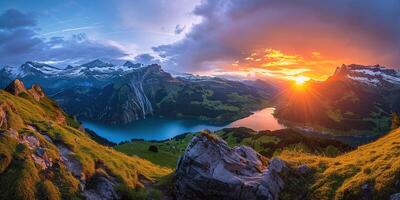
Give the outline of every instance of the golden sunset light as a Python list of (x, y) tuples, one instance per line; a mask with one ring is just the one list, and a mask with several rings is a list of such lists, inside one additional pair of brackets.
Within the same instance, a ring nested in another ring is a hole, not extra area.
[(267, 48), (263, 50), (256, 50), (252, 53), (249, 53), (242, 58), (237, 60), (228, 66), (223, 67), (225, 70), (212, 71), (203, 73), (209, 75), (224, 75), (244, 77), (255, 77), (253, 78), (271, 77), (288, 80), (295, 80), (299, 85), (311, 79), (323, 81), (327, 79), (334, 71), (336, 67), (340, 65), (342, 61), (326, 58), (318, 51), (311, 51), (303, 56), (299, 54), (288, 54), (276, 49)]
[(295, 77), (294, 80), (297, 85), (301, 85), (308, 81), (309, 79), (310, 81), (310, 78), (303, 76), (297, 76), (299, 77)]

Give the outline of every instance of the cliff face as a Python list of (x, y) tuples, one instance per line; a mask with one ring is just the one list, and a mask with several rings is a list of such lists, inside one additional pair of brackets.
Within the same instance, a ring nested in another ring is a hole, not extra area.
[(268, 166), (265, 158), (250, 148), (245, 146), (241, 146), (234, 148), (230, 148), (225, 141), (215, 135), (204, 133), (199, 136), (194, 137), (179, 162), (176, 171), (176, 179), (175, 190), (178, 199), (270, 199), (272, 200), (279, 199), (279, 193), (285, 185), (280, 175), (285, 173), (288, 169), (284, 161), (274, 158), (270, 160)]

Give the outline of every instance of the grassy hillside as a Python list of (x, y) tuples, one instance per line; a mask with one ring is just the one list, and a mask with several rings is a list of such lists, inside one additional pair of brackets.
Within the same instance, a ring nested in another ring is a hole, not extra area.
[[(400, 191), (399, 185), (400, 165), (400, 129), (396, 129), (374, 142), (359, 147), (355, 150), (333, 158), (299, 152), (285, 151), (280, 154), (280, 157), (287, 161), (293, 166), (297, 166), (306, 164), (314, 170), (311, 176), (306, 179), (299, 179), (290, 181), (293, 183), (302, 183), (293, 186), (289, 190), (295, 187), (303, 186), (302, 192), (307, 194), (310, 199), (361, 199), (367, 197), (367, 199), (389, 199), (390, 195)], [(299, 195), (298, 190), (295, 196), (286, 193), (287, 199), (292, 199)]]
[(89, 135), (79, 129), (79, 123), (65, 114), (55, 103), (46, 97), (36, 101), (30, 93), (25, 91), (16, 96), (0, 89), (0, 189), (1, 199), (83, 199), (81, 185), (86, 185), (88, 190), (95, 177), (104, 177), (114, 183), (116, 187), (132, 189), (143, 186), (141, 181), (146, 179), (151, 181), (158, 177), (171, 173), (170, 169), (161, 167), (141, 158), (128, 156), (108, 147), (103, 146), (90, 139)]
[[(286, 129), (274, 131), (263, 131), (257, 132), (251, 129), (240, 127), (242, 128), (228, 128), (215, 132), (232, 147), (239, 145), (245, 145), (251, 147), (261, 154), (268, 157), (279, 154), (283, 149), (288, 149), (305, 152), (310, 152), (330, 156), (334, 156), (350, 148), (346, 145), (333, 140), (323, 139), (315, 137), (306, 136), (300, 133), (290, 129)], [(134, 155), (149, 160), (154, 163), (171, 168), (175, 168), (178, 158), (184, 151), (187, 145), (195, 135), (200, 133), (187, 133), (168, 140), (160, 142), (136, 141), (115, 146), (114, 148), (129, 155)], [(158, 152), (149, 151), (150, 146), (154, 146), (158, 148)]]

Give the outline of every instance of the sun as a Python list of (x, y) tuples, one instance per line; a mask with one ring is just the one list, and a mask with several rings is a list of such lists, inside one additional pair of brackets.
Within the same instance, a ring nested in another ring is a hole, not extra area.
[(293, 79), (297, 85), (302, 85), (306, 82), (310, 80), (310, 79), (309, 77), (301, 76), (297, 76), (293, 78)]

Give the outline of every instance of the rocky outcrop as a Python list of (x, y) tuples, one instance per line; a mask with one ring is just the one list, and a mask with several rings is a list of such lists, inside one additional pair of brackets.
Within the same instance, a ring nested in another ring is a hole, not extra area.
[(25, 87), (24, 83), (21, 81), (17, 79), (16, 79), (8, 85), (5, 89), (8, 92), (16, 96), (20, 95), (21, 93), (25, 93), (29, 94), (37, 101), (38, 101), (44, 97), (46, 96), (43, 90), (40, 85), (34, 84), (28, 91)]
[(177, 199), (268, 199), (272, 200), (279, 199), (279, 192), (284, 188), (284, 183), (280, 175), (286, 172), (288, 169), (284, 161), (277, 158), (270, 159), (268, 167), (266, 164), (266, 159), (249, 147), (241, 146), (234, 148), (230, 148), (225, 141), (218, 137), (207, 133), (204, 133), (193, 138), (179, 162), (177, 167), (175, 189)]
[(83, 196), (85, 196), (87, 200), (108, 200), (119, 199), (119, 196), (115, 190), (114, 187), (117, 183), (114, 179), (114, 178), (103, 174), (97, 173), (91, 178), (84, 191), (83, 192)]
[(61, 155), (61, 158), (68, 170), (77, 178), (81, 181), (81, 185), (82, 183), (83, 185), (86, 180), (85, 174), (84, 174), (82, 170), (82, 166), (81, 162), (77, 159), (74, 153), (64, 145), (62, 144), (57, 144), (57, 147)]
[(29, 92), (36, 101), (38, 101), (46, 96), (42, 88), (41, 87), (41, 86), (35, 84), (33, 85), (32, 86), (30, 90), (29, 88)]
[(17, 79), (15, 80), (8, 85), (8, 86), (4, 89), (8, 92), (12, 94), (17, 96), (22, 93), (27, 91), (26, 90), (26, 89), (22, 81), (21, 81)]
[(8, 129), (8, 121), (7, 117), (6, 104), (2, 103), (1, 105), (0, 103), (0, 129)]

